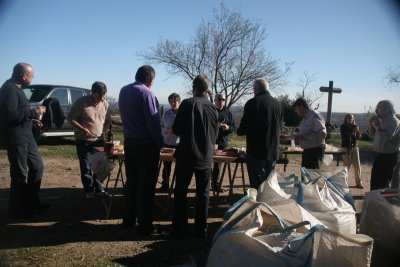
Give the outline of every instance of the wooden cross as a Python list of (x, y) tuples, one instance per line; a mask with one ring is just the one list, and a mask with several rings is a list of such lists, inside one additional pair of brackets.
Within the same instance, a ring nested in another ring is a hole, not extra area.
[(320, 87), (319, 91), (320, 90), (322, 92), (327, 92), (328, 94), (328, 102), (327, 119), (327, 124), (330, 124), (331, 116), (332, 101), (332, 97), (333, 93), (341, 93), (342, 91), (342, 89), (340, 88), (333, 88), (333, 81), (329, 81), (329, 87)]

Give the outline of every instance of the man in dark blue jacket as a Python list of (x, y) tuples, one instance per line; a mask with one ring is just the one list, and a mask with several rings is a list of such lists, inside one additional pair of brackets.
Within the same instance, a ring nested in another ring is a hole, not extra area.
[(41, 210), (48, 209), (49, 205), (39, 202), (39, 193), (44, 167), (37, 145), (32, 132), (32, 123), (41, 124), (38, 118), (46, 112), (45, 106), (39, 106), (34, 109), (30, 109), (29, 103), (21, 88), (28, 85), (32, 82), (34, 75), (33, 67), (26, 63), (18, 63), (13, 70), (12, 77), (3, 84), (0, 90), (0, 138), (7, 150), (8, 159), (10, 164), (10, 178), (11, 176), (9, 215), (13, 217), (22, 218), (32, 217), (32, 211), (37, 209)]
[(217, 138), (218, 128), (218, 113), (216, 108), (208, 98), (208, 86), (209, 82), (207, 77), (203, 75), (198, 75), (193, 81), (193, 97), (188, 99), (183, 100), (178, 110), (172, 129), (175, 134), (181, 138), (175, 153), (176, 161), (176, 185), (174, 191), (174, 199), (173, 234), (179, 237), (185, 237), (188, 223), (187, 208), (187, 199), (188, 187), (191, 181), (193, 173), (195, 174), (196, 184), (196, 194), (197, 200), (195, 218), (195, 235), (198, 237), (205, 237), (207, 229), (208, 206), (209, 194), (209, 182), (213, 160), (214, 147)]
[[(219, 122), (220, 122), (217, 141), (216, 142), (217, 147), (218, 145), (218, 150), (222, 150), (227, 148), (228, 144), (228, 136), (235, 131), (235, 122), (232, 114), (229, 109), (225, 108), (226, 100), (226, 96), (222, 93), (218, 93), (215, 97), (215, 105), (217, 108), (219, 115)], [(220, 165), (220, 163), (215, 162), (213, 168), (212, 174), (213, 188), (214, 191), (220, 191), (221, 189)]]
[(246, 144), (247, 164), (250, 181), (250, 186), (257, 189), (261, 183), (267, 179), (270, 173), (275, 167), (276, 160), (279, 158), (279, 140), (282, 118), (282, 113), (280, 104), (276, 99), (272, 97), (268, 91), (269, 87), (269, 82), (265, 79), (261, 78), (255, 80), (253, 87), (254, 97), (247, 102), (244, 107), (244, 111), (239, 128), (237, 130), (238, 136), (246, 135)]

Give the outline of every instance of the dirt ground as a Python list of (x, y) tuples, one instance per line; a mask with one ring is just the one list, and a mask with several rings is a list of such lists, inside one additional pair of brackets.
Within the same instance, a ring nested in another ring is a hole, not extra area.
[[(209, 237), (205, 239), (193, 238), (190, 232), (186, 240), (174, 240), (162, 236), (148, 237), (139, 236), (134, 229), (126, 229), (121, 227), (123, 202), (121, 184), (118, 185), (109, 220), (105, 218), (105, 212), (103, 199), (85, 200), (80, 178), (78, 160), (62, 158), (43, 158), (45, 166), (45, 171), (42, 183), (41, 197), (43, 202), (49, 203), (52, 207), (48, 211), (36, 214), (35, 218), (29, 221), (15, 220), (8, 217), (7, 212), (10, 180), (8, 163), (5, 157), (0, 156), (0, 266), (168, 266), (188, 264), (194, 266), (204, 266), (206, 258), (213, 235), (218, 229), (222, 221), (222, 216), (229, 206), (243, 195), (240, 177), (235, 180), (234, 196), (229, 199), (227, 190), (228, 186), (226, 177), (224, 186), (225, 192), (218, 196), (210, 196), (209, 219)], [(361, 212), (362, 202), (365, 191), (369, 188), (369, 180), (373, 156), (372, 152), (362, 152), (361, 155), (364, 189), (356, 189), (352, 170), (350, 171), (349, 180), (350, 190), (356, 201), (357, 213)], [(163, 210), (168, 202), (168, 195), (157, 193), (156, 198), (157, 205), (154, 210), (155, 222), (164, 230), (169, 230), (171, 222), (172, 202), (167, 211)], [(300, 163), (299, 158), (291, 159), (286, 172), (299, 174)], [(194, 190), (190, 190), (189, 204), (189, 216), (193, 219), (194, 211)], [(277, 170), (283, 170), (283, 165), (277, 165)], [(190, 227), (193, 227), (193, 220), (190, 218)], [(248, 178), (245, 172), (247, 186)], [(191, 189), (195, 188), (192, 182)]]

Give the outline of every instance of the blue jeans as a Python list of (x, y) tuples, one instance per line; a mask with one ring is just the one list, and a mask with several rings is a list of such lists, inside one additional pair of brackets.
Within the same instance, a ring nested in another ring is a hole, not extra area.
[(276, 161), (271, 161), (259, 159), (255, 157), (250, 154), (247, 154), (247, 165), (250, 182), (250, 187), (257, 189), (258, 189), (259, 185), (267, 179), (272, 170), (274, 170)]
[(11, 179), (10, 192), (10, 209), (24, 209), (28, 205), (34, 203), (39, 202), (39, 193), (44, 167), (36, 142), (32, 137), (27, 143), (15, 145), (10, 145), (7, 149), (8, 158), (10, 165), (10, 175)]
[(90, 141), (76, 140), (76, 144), (77, 154), (79, 159), (81, 175), (81, 179), (84, 189), (86, 193), (90, 193), (100, 191), (102, 191), (102, 184), (99, 180), (93, 173), (91, 169), (90, 161), (89, 160), (89, 156), (93, 154), (93, 148), (97, 146), (101, 147), (105, 144), (103, 140), (95, 141)]

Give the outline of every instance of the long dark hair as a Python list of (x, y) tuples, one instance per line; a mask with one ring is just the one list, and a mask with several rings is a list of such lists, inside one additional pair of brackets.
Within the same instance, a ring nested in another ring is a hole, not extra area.
[(351, 116), (352, 118), (353, 116), (353, 124), (355, 124), (355, 119), (353, 114), (348, 113), (348, 114), (345, 115), (344, 120), (344, 124), (348, 124), (346, 119)]

